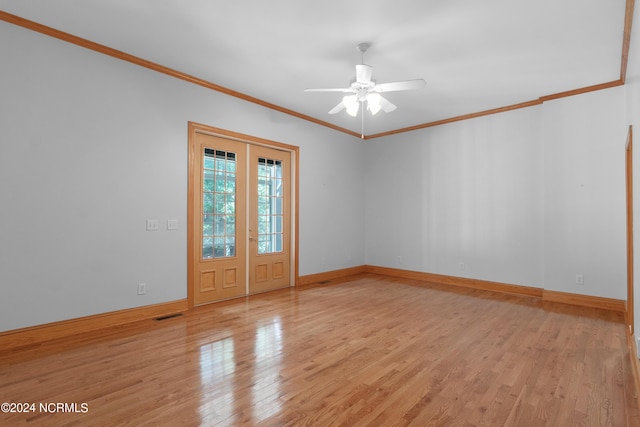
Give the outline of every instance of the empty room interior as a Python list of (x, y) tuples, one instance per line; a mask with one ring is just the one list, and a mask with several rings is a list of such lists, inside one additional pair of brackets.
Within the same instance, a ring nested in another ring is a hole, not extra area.
[(632, 0), (455, 1), (430, 0), (297, 2), (292, 0), (234, 2), (0, 0), (0, 425), (245, 425), (640, 426), (640, 260), (634, 224), (640, 216), (640, 162), (633, 146), (640, 122), (640, 18)]

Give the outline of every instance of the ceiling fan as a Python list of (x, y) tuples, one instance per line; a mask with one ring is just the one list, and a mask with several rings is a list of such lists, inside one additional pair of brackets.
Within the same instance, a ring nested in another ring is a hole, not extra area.
[(360, 104), (366, 103), (366, 107), (374, 116), (381, 110), (385, 112), (393, 112), (397, 107), (381, 95), (381, 93), (422, 89), (427, 85), (424, 79), (418, 79), (378, 84), (372, 79), (373, 67), (364, 64), (364, 54), (370, 46), (370, 43), (360, 43), (355, 47), (361, 52), (362, 64), (356, 65), (356, 78), (348, 88), (305, 89), (305, 92), (341, 92), (350, 94), (344, 96), (341, 102), (328, 112), (330, 114), (336, 114), (345, 109), (350, 116), (356, 117), (360, 108)]

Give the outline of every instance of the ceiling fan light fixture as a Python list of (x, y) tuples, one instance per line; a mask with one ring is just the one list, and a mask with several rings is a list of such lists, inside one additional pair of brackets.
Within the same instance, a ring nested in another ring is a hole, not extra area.
[(343, 99), (342, 103), (345, 108), (347, 113), (352, 117), (356, 117), (359, 109), (359, 105), (358, 96), (356, 95), (348, 95), (343, 97)]
[(356, 117), (358, 113), (359, 107), (359, 103), (357, 103), (346, 109), (347, 114), (348, 114), (352, 117)]
[(377, 93), (369, 93), (366, 97), (367, 103), (367, 107), (373, 116), (374, 115), (375, 115), (380, 111), (381, 107), (381, 96)]

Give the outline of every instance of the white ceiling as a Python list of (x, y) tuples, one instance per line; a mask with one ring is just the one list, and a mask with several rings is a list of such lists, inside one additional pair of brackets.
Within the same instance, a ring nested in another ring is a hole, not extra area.
[(326, 113), (341, 100), (341, 93), (304, 93), (306, 87), (346, 87), (355, 76), (355, 64), (360, 63), (360, 54), (354, 46), (362, 42), (373, 43), (363, 59), (374, 68), (373, 77), (378, 83), (419, 78), (427, 80), (427, 87), (421, 91), (384, 94), (399, 108), (392, 113), (365, 114), (365, 134), (369, 135), (534, 100), (539, 97), (620, 79), (625, 7), (625, 0), (369, 0), (235, 0), (0, 0), (0, 10), (76, 35), (285, 108), (360, 133), (362, 117), (352, 118), (344, 112), (335, 116)]

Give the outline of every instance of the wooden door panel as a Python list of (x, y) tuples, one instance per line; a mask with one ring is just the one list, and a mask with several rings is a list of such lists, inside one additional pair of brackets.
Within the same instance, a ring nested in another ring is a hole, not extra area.
[(261, 146), (252, 146), (250, 149), (249, 196), (249, 293), (256, 293), (290, 286), (290, 270), (291, 186), (291, 153)]
[(202, 133), (197, 133), (195, 145), (197, 164), (193, 173), (194, 202), (194, 233), (192, 253), (196, 258), (194, 262), (193, 283), (194, 304), (197, 305), (245, 295), (246, 289), (246, 144)]

